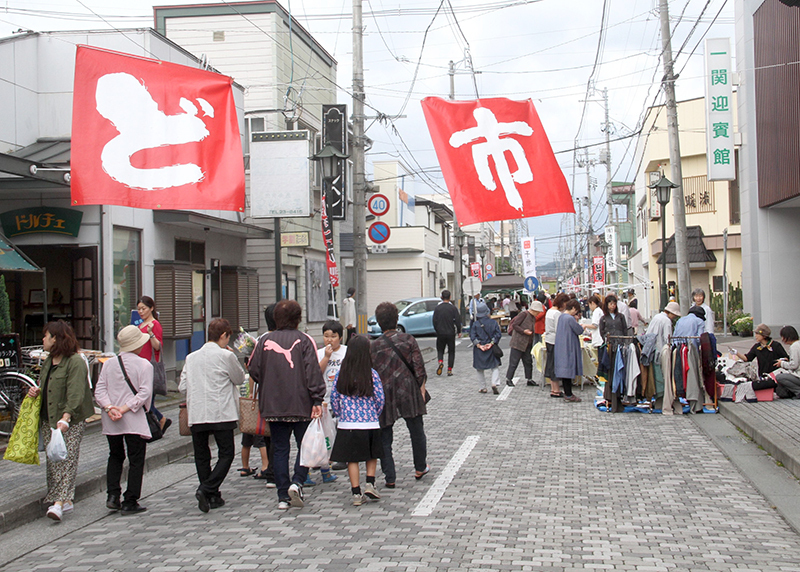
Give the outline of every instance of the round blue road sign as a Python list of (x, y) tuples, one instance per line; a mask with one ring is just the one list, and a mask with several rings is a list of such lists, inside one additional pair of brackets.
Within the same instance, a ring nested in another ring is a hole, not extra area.
[(370, 226), (368, 230), (368, 235), (371, 241), (377, 244), (385, 243), (389, 239), (390, 233), (390, 228), (385, 222), (377, 221)]
[(526, 291), (531, 292), (536, 291), (539, 287), (539, 283), (538, 279), (534, 276), (527, 276), (524, 281), (524, 287)]

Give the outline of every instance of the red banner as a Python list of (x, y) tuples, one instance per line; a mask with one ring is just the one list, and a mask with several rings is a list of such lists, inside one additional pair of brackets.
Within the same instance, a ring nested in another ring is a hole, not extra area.
[(595, 288), (600, 288), (604, 287), (605, 283), (605, 258), (602, 256), (593, 256), (592, 277), (592, 281), (594, 284)]
[(532, 100), (514, 101), (502, 98), (455, 102), (433, 97), (422, 99), (423, 111), (459, 223), (465, 225), (479, 222), (525, 218), (555, 213), (573, 213), (574, 208), (567, 182), (555, 157)]
[(245, 189), (243, 157), (231, 79), (216, 73), (171, 63), (85, 46), (77, 46), (73, 107), (71, 184), (72, 204), (110, 204), (149, 209), (191, 209), (244, 211)]
[(322, 232), (327, 254), (326, 257), (327, 266), (331, 286), (335, 288), (339, 286), (339, 278), (338, 269), (335, 258), (333, 235), (330, 221), (327, 214), (326, 199), (326, 182), (323, 183), (321, 202), (321, 210)]
[(473, 277), (477, 277), (478, 279), (482, 281), (483, 279), (482, 277), (482, 273), (481, 264), (477, 262), (474, 262), (470, 263), (471, 274)]

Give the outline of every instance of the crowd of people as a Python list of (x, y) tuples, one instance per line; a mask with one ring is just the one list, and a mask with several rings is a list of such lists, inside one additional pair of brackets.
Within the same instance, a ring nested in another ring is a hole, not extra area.
[[(246, 364), (230, 348), (232, 331), (227, 319), (211, 320), (206, 344), (188, 355), (180, 376), (179, 390), (184, 393), (198, 481), (195, 498), (202, 513), (225, 506), (220, 490), (236, 458), (234, 435), (240, 418), (239, 397), (254, 397), (265, 428), (262, 435), (242, 433), (240, 476), (265, 480), (267, 488), (276, 489), (279, 510), (305, 506), (304, 487), (317, 485), (299, 458), (304, 436), (312, 421), (329, 414), (338, 426), (329, 461), (318, 465), (324, 484), (338, 480), (331, 469), (347, 469), (353, 506), (382, 498), (376, 479), (379, 460), (386, 489), (396, 487), (397, 470), (393, 452), (394, 426), (402, 418), (409, 432), (415, 479), (422, 479), (430, 471), (424, 422), (430, 397), (426, 389), (427, 373), (417, 340), (397, 328), (398, 310), (392, 302), (379, 303), (374, 314), (383, 334), (373, 341), (355, 332), (355, 319), (349, 310), (343, 321), (326, 321), (321, 330), (323, 346), (318, 348), (313, 338), (298, 329), (303, 309), (295, 300), (283, 300), (266, 308), (267, 331), (258, 338)], [(108, 442), (107, 507), (122, 514), (136, 514), (148, 510), (140, 504), (147, 443), (159, 438), (172, 424), (154, 405), (154, 369), (158, 365), (163, 341), (152, 298), (142, 297), (138, 303), (141, 324), (122, 327), (117, 336), (119, 354), (104, 363), (93, 395), (87, 379), (88, 369), (71, 326), (61, 320), (44, 326), (43, 347), (49, 353), (41, 369), (40, 386), (29, 391), (30, 398), (41, 397), (40, 417), (46, 446), (58, 431), (66, 444), (66, 459), (47, 463), (48, 517), (59, 522), (73, 507), (80, 445), (87, 418), (94, 414), (94, 401), (101, 408), (102, 430)], [(702, 290), (695, 290), (691, 310), (684, 317), (678, 304), (672, 301), (645, 326), (632, 296), (625, 302), (613, 294), (602, 297), (596, 293), (585, 299), (588, 315), (576, 295), (560, 292), (551, 298), (542, 292), (518, 309), (507, 325), (511, 337), (505, 384), (511, 386), (521, 360), (527, 386), (535, 386), (533, 367), (542, 368), (551, 396), (574, 404), (582, 400), (572, 392), (572, 383), (583, 375), (582, 339), (597, 352), (601, 366), (617, 349), (616, 338), (630, 338), (640, 329), (644, 384), (651, 383), (655, 397), (663, 396), (665, 376), (657, 350), (678, 337), (693, 340), (705, 333), (713, 336), (713, 317)], [(755, 328), (756, 342), (748, 353), (730, 352), (733, 359), (756, 362), (764, 384), (772, 384), (781, 398), (800, 398), (800, 346), (796, 329), (788, 325), (779, 332), (789, 354), (764, 323)], [(500, 394), (503, 332), (485, 300), (478, 295), (470, 301), (472, 358), (480, 393)], [(456, 339), (463, 333), (460, 314), (446, 289), (433, 317), (437, 340), (437, 375), (444, 374), (444, 352), (448, 352), (447, 376), (453, 375)], [(261, 465), (250, 468), (251, 448), (259, 449)], [(534, 365), (535, 346), (541, 342), (545, 349), (539, 363)], [(121, 480), (126, 457), (129, 465), (126, 490), (122, 491)], [(218, 447), (214, 464), (209, 443), (212, 435)], [(365, 481), (362, 488), (360, 462), (365, 464)], [(291, 459), (292, 439), (298, 452)], [(354, 306), (352, 291), (347, 301)]]

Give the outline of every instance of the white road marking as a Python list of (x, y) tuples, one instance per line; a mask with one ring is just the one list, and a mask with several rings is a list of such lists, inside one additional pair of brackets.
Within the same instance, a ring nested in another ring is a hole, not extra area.
[(418, 504), (412, 511), (412, 516), (430, 516), (458, 471), (460, 467), (468, 457), (474, 447), (480, 439), (480, 435), (473, 435), (467, 437), (459, 449), (453, 456), (444, 468), (428, 491)]
[[(509, 397), (510, 393), (514, 388), (510, 386), (506, 385), (506, 386), (501, 393), (496, 399), (498, 401), (505, 400)], [(516, 385), (519, 381), (519, 377), (513, 377), (512, 380)]]

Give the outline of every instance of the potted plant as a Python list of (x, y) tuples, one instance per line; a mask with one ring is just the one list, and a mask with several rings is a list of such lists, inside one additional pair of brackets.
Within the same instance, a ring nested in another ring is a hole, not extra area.
[(753, 319), (750, 315), (745, 313), (743, 316), (735, 320), (732, 324), (732, 329), (739, 334), (740, 337), (748, 337), (752, 336), (753, 328)]

